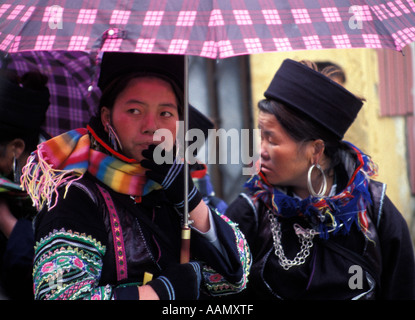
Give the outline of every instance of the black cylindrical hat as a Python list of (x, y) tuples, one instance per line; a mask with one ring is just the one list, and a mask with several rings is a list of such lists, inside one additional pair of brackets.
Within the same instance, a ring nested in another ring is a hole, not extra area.
[(98, 82), (98, 86), (103, 93), (101, 103), (106, 99), (107, 95), (118, 82), (121, 77), (127, 77), (131, 75), (141, 74), (150, 76), (155, 75), (165, 80), (171, 84), (174, 92), (179, 102), (179, 115), (183, 110), (185, 75), (185, 56), (181, 55), (153, 54), (149, 54), (125, 52), (104, 52), (100, 68), (100, 73)]
[(181, 55), (153, 54), (149, 54), (125, 52), (104, 52), (102, 60), (100, 74), (98, 82), (98, 85), (102, 91), (116, 78), (129, 73), (144, 72), (154, 73), (164, 75), (174, 81), (179, 88), (184, 91), (184, 63), (185, 56)]
[(363, 104), (362, 100), (358, 98), (353, 94), (337, 83), (319, 72), (312, 69), (303, 64), (290, 59), (285, 59), (276, 73), (268, 88), (263, 95), (267, 98), (275, 100), (280, 102), (292, 109), (306, 115), (333, 133), (337, 138), (342, 139), (345, 133), (355, 119)]

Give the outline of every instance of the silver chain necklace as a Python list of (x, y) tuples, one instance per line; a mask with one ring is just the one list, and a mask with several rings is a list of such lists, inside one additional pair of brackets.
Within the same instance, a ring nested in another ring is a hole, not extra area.
[(317, 232), (312, 229), (303, 229), (300, 225), (296, 224), (293, 226), (296, 234), (301, 245), (300, 251), (298, 252), (293, 260), (289, 260), (285, 255), (281, 242), (281, 224), (277, 220), (271, 210), (266, 210), (270, 221), (271, 228), (271, 232), (273, 237), (273, 244), (275, 249), (274, 253), (279, 259), (279, 263), (285, 270), (289, 270), (292, 266), (298, 266), (304, 264), (307, 257), (309, 256), (311, 247), (313, 246), (313, 238)]

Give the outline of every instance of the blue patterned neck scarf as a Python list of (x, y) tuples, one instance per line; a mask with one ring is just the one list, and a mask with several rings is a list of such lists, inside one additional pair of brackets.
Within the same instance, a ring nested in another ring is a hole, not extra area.
[(370, 178), (377, 173), (376, 167), (370, 158), (349, 142), (346, 143), (356, 152), (357, 158), (356, 164), (346, 187), (338, 193), (332, 196), (314, 197), (310, 196), (302, 200), (288, 195), (270, 184), (262, 173), (257, 174), (252, 176), (244, 185), (251, 193), (254, 202), (260, 199), (265, 204), (267, 208), (273, 212), (276, 217), (286, 218), (298, 216), (303, 216), (323, 239), (327, 239), (329, 235), (338, 233), (347, 234), (354, 223), (365, 235), (368, 229), (367, 210), (367, 206), (372, 204), (370, 194), (368, 189)]

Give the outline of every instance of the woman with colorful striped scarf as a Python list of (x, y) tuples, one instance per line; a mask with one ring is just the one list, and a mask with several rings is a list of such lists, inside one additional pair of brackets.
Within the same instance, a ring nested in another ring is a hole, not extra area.
[[(181, 221), (183, 217), (184, 187), (183, 163), (176, 158), (173, 163), (156, 164), (154, 135), (158, 129), (166, 129), (176, 137), (176, 122), (182, 117), (183, 101), (183, 81), (180, 75), (184, 67), (183, 57), (175, 56), (104, 53), (99, 83), (103, 92), (97, 116), (92, 118), (87, 128), (74, 130), (41, 144), (26, 165), (22, 181), (40, 212), (36, 217), (35, 230), (36, 245), (33, 274), (35, 299), (103, 299), (152, 300), (197, 299), (205, 295), (211, 296), (238, 292), (245, 287), (250, 258), (250, 254), (243, 236), (234, 223), (204, 203), (200, 193), (189, 178), (188, 206), (191, 228), (190, 262), (180, 263)], [(164, 152), (170, 152), (167, 146)]]
[(415, 299), (415, 269), (413, 249), (408, 227), (405, 220), (385, 194), (385, 185), (371, 179), (376, 173), (376, 167), (369, 157), (352, 144), (342, 140), (346, 131), (353, 122), (362, 106), (362, 101), (337, 83), (316, 70), (310, 62), (298, 62), (287, 59), (282, 64), (265, 93), (266, 99), (259, 101), (258, 125), (261, 130), (261, 169), (246, 182), (247, 193), (242, 195), (229, 206), (226, 215), (238, 224), (246, 237), (253, 256), (253, 262), (247, 290), (242, 295), (256, 299)]

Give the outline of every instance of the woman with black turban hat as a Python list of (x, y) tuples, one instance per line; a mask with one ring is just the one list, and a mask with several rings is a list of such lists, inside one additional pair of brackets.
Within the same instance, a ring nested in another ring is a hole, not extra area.
[(302, 299), (415, 299), (415, 270), (413, 248), (406, 222), (385, 193), (385, 185), (370, 178), (376, 173), (376, 167), (369, 157), (352, 144), (342, 140), (345, 133), (356, 117), (363, 104), (361, 100), (337, 83), (316, 70), (310, 62), (302, 63), (286, 59), (278, 70), (265, 93), (266, 99), (259, 102), (259, 127), (261, 131), (261, 170), (246, 182), (248, 193), (242, 195), (229, 206), (226, 215), (239, 224), (247, 239), (253, 255), (253, 263), (246, 295), (253, 298)]
[(0, 75), (0, 232), (0, 268), (1, 286), (7, 299), (33, 299), (32, 270), (32, 264), (34, 252), (34, 239), (31, 222), (36, 212), (27, 193), (20, 187), (20, 179), (22, 168), (31, 152), (36, 149), (36, 145), (43, 139), (48, 137), (41, 129), (49, 103), (49, 91), (46, 85), (48, 78), (37, 72), (28, 72), (20, 78), (14, 73), (6, 69), (2, 69)]

